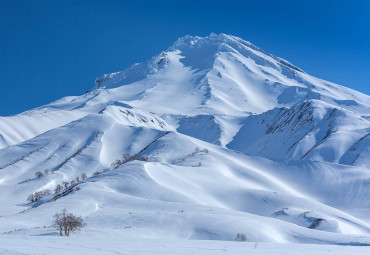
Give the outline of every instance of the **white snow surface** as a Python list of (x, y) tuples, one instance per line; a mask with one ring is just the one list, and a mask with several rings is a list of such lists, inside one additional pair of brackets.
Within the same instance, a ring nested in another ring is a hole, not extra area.
[[(171, 47), (144, 63), (136, 64), (123, 71), (105, 75), (96, 80), (95, 87), (84, 95), (65, 98), (14, 116), (0, 117), (0, 254), (58, 254), (58, 250), (73, 254), (155, 254), (247, 254), (296, 254), (300, 252), (306, 254), (368, 254), (370, 243), (370, 97), (354, 90), (313, 77), (287, 61), (267, 53), (250, 43), (234, 36), (222, 34), (212, 34), (206, 37), (188, 36), (178, 39)], [(52, 225), (53, 215), (63, 209), (82, 216), (87, 226), (70, 237), (60, 237)], [(76, 181), (56, 199), (49, 195), (33, 203), (27, 202), (28, 194), (45, 189), (54, 190), (56, 185), (74, 180), (86, 172), (88, 179)], [(238, 233), (245, 234), (247, 243), (232, 242)], [(115, 163), (125, 155), (137, 156), (122, 164)], [(35, 172), (48, 169), (49, 173), (40, 178), (35, 178)]]

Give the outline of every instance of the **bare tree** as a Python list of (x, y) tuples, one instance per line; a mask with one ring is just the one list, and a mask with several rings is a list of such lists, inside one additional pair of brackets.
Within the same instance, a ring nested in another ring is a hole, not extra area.
[(123, 164), (128, 161), (125, 159), (122, 160), (117, 160), (111, 164), (110, 168), (113, 169), (114, 169)]
[(36, 202), (42, 198), (51, 194), (51, 190), (47, 189), (43, 189), (45, 190), (37, 191), (31, 194), (27, 197), (27, 201), (31, 203)]
[(62, 237), (63, 233), (64, 221), (65, 216), (66, 218), (67, 212), (64, 208), (61, 212), (62, 213), (56, 213), (54, 216), (53, 224), (59, 231), (59, 233)]
[(148, 161), (148, 157), (137, 155), (138, 154), (132, 155), (128, 154), (124, 154), (122, 157), (122, 159), (119, 159), (112, 163), (110, 167), (112, 170), (117, 168), (121, 165), (129, 162), (135, 160), (144, 161)]
[(54, 218), (53, 225), (59, 230), (59, 234), (62, 236), (64, 232), (64, 235), (69, 236), (71, 232), (77, 231), (77, 230), (81, 229), (85, 225), (82, 218), (80, 216), (76, 216), (71, 213), (69, 213), (64, 209), (59, 213), (55, 213)]
[(42, 192), (40, 191), (36, 191), (34, 194), (35, 202), (39, 200), (41, 197), (42, 199)]
[(80, 229), (84, 226), (84, 223), (82, 217), (73, 215), (74, 214), (68, 214), (65, 223), (65, 230), (64, 230), (66, 235), (69, 236), (70, 234), (70, 232), (72, 232), (76, 231)]
[(129, 162), (129, 161), (134, 157), (128, 154), (124, 154), (121, 161), (121, 164)]
[(86, 173), (82, 173), (81, 176), (82, 181), (86, 180), (87, 178), (87, 177)]
[(93, 176), (97, 176), (98, 175), (102, 173), (98, 171), (97, 172), (96, 170), (93, 174)]
[(68, 182), (64, 182), (62, 183), (65, 189), (67, 189), (69, 185), (69, 183)]
[(31, 203), (35, 202), (35, 197), (33, 193), (29, 195), (27, 199), (28, 202)]
[(55, 194), (58, 194), (62, 191), (63, 187), (62, 185), (58, 184), (55, 188), (54, 190)]
[(43, 197), (47, 196), (51, 194), (51, 190), (47, 189), (43, 189), (45, 190), (41, 190), (42, 196)]
[(80, 182), (80, 177), (78, 175), (75, 180), (77, 181), (75, 182)]
[(41, 171), (37, 171), (35, 174), (36, 178), (40, 178), (44, 176), (44, 175)]
[(245, 234), (243, 233), (238, 233), (236, 236), (235, 241), (244, 242), (246, 242), (247, 239)]
[(72, 187), (75, 183), (75, 180), (73, 180), (70, 182), (70, 183)]

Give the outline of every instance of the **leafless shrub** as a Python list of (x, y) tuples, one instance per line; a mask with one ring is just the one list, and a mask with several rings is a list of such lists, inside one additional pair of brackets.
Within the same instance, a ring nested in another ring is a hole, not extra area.
[(93, 176), (96, 176), (101, 174), (101, 172), (97, 171), (96, 170), (93, 174)]
[(115, 162), (112, 163), (110, 168), (113, 169), (114, 169), (127, 162), (128, 162), (128, 159), (125, 159), (125, 155), (124, 154), (124, 159), (120, 160), (120, 159), (115, 161)]
[(86, 173), (82, 173), (81, 176), (81, 180), (83, 181), (87, 179), (87, 177)]
[(50, 195), (52, 193), (50, 189), (45, 189), (41, 191), (44, 198), (45, 195), (46, 196)]
[(209, 150), (205, 148), (206, 149), (201, 150), (199, 147), (195, 147), (194, 151), (190, 154), (193, 155), (194, 155), (198, 153), (202, 153), (202, 152), (206, 154), (210, 153), (209, 152)]
[(124, 154), (122, 157), (122, 159), (119, 159), (114, 162), (111, 164), (110, 169), (115, 169), (121, 165), (129, 162), (135, 160), (144, 161), (148, 161), (148, 157), (136, 155)]
[(47, 169), (45, 169), (44, 172), (45, 175), (48, 175), (49, 174), (49, 170)]
[(63, 196), (60, 194), (55, 194), (53, 198), (54, 200), (55, 201)]
[(55, 187), (54, 192), (56, 193), (54, 194), (58, 194), (63, 190), (63, 186), (59, 184)]
[(142, 156), (136, 156), (135, 159), (136, 160), (147, 162), (148, 161), (148, 157)]
[(134, 157), (128, 154), (124, 154), (122, 158), (122, 163), (125, 163), (133, 159), (131, 158)]
[(235, 241), (242, 242), (246, 242), (247, 239), (245, 234), (243, 233), (237, 233), (235, 240)]
[(75, 180), (76, 180), (77, 183), (80, 182), (80, 177), (77, 176)]
[(43, 189), (45, 190), (37, 191), (31, 194), (27, 197), (27, 201), (30, 203), (36, 202), (42, 198), (51, 194), (51, 190), (47, 189)]
[(41, 171), (37, 171), (35, 174), (36, 178), (40, 178), (44, 176), (44, 175)]
[(35, 202), (39, 200), (41, 197), (42, 199), (42, 193), (38, 191), (34, 193), (34, 196)]
[(56, 213), (54, 216), (53, 224), (57, 229), (58, 230), (60, 235), (62, 236), (63, 234), (67, 236), (69, 236), (71, 232), (77, 231), (86, 225), (83, 220), (80, 216), (76, 216), (71, 213), (68, 213), (64, 208), (60, 213)]
[(135, 160), (144, 161), (148, 161), (148, 157), (142, 156), (135, 154), (137, 155), (130, 156), (132, 155), (124, 155), (124, 160), (125, 158), (126, 162)]
[(34, 193), (33, 193), (31, 194), (27, 197), (27, 201), (30, 203), (36, 202), (35, 201)]
[(75, 180), (72, 180), (70, 183), (71, 187), (72, 186), (75, 184)]
[(62, 183), (65, 189), (67, 189), (69, 186), (69, 182), (64, 181), (63, 183)]

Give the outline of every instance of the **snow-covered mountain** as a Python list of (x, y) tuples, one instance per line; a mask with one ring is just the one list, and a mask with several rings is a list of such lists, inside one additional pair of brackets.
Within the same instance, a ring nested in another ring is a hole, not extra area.
[[(14, 116), (0, 118), (0, 230), (3, 235), (57, 235), (56, 231), (50, 226), (53, 214), (64, 208), (83, 217), (88, 225), (79, 235), (88, 235), (94, 240), (106, 235), (135, 238), (234, 240), (237, 233), (244, 233), (248, 241), (289, 243), (370, 244), (370, 97), (354, 90), (313, 77), (287, 61), (267, 53), (250, 43), (234, 36), (212, 33), (209, 37), (186, 36), (177, 40), (171, 47), (144, 63), (135, 64), (126, 70), (105, 75), (97, 79), (92, 90), (80, 96), (68, 97)], [(35, 202), (27, 202), (28, 194), (47, 189), (54, 190), (57, 184), (68, 182), (69, 186), (58, 196), (47, 194)], [(89, 177), (85, 180), (76, 180), (83, 172)], [(36, 171), (44, 172), (43, 177), (35, 178)]]

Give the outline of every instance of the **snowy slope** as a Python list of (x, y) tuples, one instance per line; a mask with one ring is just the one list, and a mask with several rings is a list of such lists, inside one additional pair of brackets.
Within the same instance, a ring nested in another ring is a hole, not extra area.
[(310, 100), (295, 105), (290, 108), (275, 108), (262, 114), (250, 116), (243, 121), (241, 128), (228, 147), (250, 154), (279, 159), (307, 159), (351, 165), (370, 166), (370, 144), (368, 142), (370, 131), (370, 122), (354, 112), (316, 100)]
[[(186, 36), (177, 40), (171, 47), (144, 63), (136, 64), (123, 71), (105, 75), (97, 79), (94, 89), (84, 95), (64, 98), (46, 105), (18, 115), (0, 118), (0, 232), (10, 243), (18, 237), (57, 235), (51, 224), (53, 214), (65, 208), (83, 217), (88, 226), (80, 233), (95, 241), (104, 236), (119, 236), (125, 239), (139, 238), (213, 240), (233, 241), (238, 233), (245, 233), (248, 242), (366, 245), (370, 243), (370, 97), (352, 90), (311, 76), (287, 61), (267, 53), (248, 42), (234, 36), (212, 34), (207, 37)], [(70, 183), (57, 198), (51, 193), (32, 203), (27, 202), (28, 194), (47, 189), (53, 189), (64, 182)], [(44, 177), (35, 178), (35, 171), (43, 171)], [(76, 180), (85, 172), (89, 178)]]

